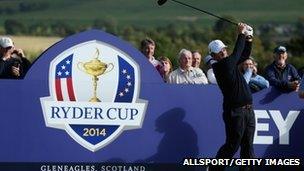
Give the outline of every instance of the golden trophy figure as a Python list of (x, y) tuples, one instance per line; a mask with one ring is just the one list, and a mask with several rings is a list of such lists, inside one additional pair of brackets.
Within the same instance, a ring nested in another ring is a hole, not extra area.
[[(93, 102), (101, 102), (101, 101), (97, 96), (97, 83), (99, 79), (98, 76), (105, 74), (113, 70), (114, 66), (112, 63), (106, 64), (102, 62), (98, 59), (99, 55), (99, 51), (96, 47), (96, 54), (94, 59), (88, 62), (82, 63), (84, 62), (79, 62), (78, 64), (78, 68), (82, 71), (92, 76), (93, 76), (93, 88), (94, 86), (93, 97), (88, 101)], [(109, 67), (110, 66), (112, 67), (107, 71), (106, 71)]]

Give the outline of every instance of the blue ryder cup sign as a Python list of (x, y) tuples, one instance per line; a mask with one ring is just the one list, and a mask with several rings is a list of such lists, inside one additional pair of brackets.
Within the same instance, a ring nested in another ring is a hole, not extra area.
[(65, 50), (53, 59), (49, 65), (49, 89), (50, 97), (41, 97), (41, 102), (46, 126), (65, 130), (72, 138), (84, 147), (92, 151), (96, 151), (110, 143), (116, 138), (125, 130), (137, 129), (141, 127), (144, 118), (147, 102), (138, 98), (140, 87), (140, 70), (136, 62), (127, 54), (121, 50), (101, 41), (91, 40), (73, 46)]
[[(0, 162), (27, 162), (31, 163), (66, 162), (83, 163), (87, 162), (120, 163), (172, 163), (180, 165), (184, 158), (213, 158), (225, 140), (225, 129), (222, 114), (222, 95), (217, 85), (200, 85), (168, 84), (164, 83), (160, 75), (143, 54), (127, 42), (107, 33), (97, 30), (89, 30), (65, 38), (48, 49), (34, 62), (23, 80), (0, 80), (0, 128), (1, 132), (0, 149)], [(253, 104), (256, 121), (256, 127), (254, 141), (255, 156), (259, 158), (304, 158), (304, 138), (303, 134), (304, 126), (304, 100), (299, 99), (296, 92), (282, 93), (275, 88), (271, 87), (253, 94)], [(240, 157), (237, 153), (234, 157)]]

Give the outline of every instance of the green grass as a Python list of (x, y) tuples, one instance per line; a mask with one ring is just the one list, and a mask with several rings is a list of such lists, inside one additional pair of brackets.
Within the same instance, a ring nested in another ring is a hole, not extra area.
[[(217, 20), (207, 15), (196, 12), (184, 7), (168, 1), (165, 5), (160, 7), (156, 4), (156, 0), (63, 0), (27, 0), (23, 2), (47, 2), (50, 6), (47, 10), (7, 14), (1, 14), (0, 23), (0, 27), (6, 19), (16, 19), (27, 23), (46, 22), (60, 20), (75, 25), (87, 25), (92, 24), (95, 19), (113, 18), (121, 25), (132, 25), (144, 27), (151, 27), (165, 25), (169, 23), (179, 23), (184, 24), (190, 22), (195, 22), (203, 26), (211, 26)], [(289, 1), (283, 0), (223, 0), (219, 1), (211, 0), (180, 0), (208, 11), (213, 12), (219, 15), (231, 15), (239, 21), (244, 21), (255, 25), (259, 25), (265, 23), (295, 23), (299, 17), (303, 16), (304, 2), (303, 0), (293, 0)], [(2, 8), (7, 7), (17, 7), (21, 0), (2, 0), (1, 3)], [(183, 20), (188, 17), (196, 18), (196, 20)]]
[(48, 37), (30, 36), (10, 36), (14, 42), (16, 48), (21, 49), (23, 50), (27, 58), (31, 61), (35, 60), (42, 52), (55, 43), (61, 40), (63, 38), (57, 37)]

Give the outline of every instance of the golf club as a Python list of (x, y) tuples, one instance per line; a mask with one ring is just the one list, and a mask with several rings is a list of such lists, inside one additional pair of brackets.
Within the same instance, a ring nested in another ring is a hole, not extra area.
[[(187, 4), (176, 0), (170, 0), (181, 5), (194, 9), (201, 12), (212, 16), (220, 19), (235, 25), (239, 25), (237, 23), (232, 21), (225, 18), (223, 18), (207, 11), (203, 10), (193, 6)], [(160, 6), (164, 5), (167, 1), (168, 0), (158, 0), (157, 2), (159, 6)]]

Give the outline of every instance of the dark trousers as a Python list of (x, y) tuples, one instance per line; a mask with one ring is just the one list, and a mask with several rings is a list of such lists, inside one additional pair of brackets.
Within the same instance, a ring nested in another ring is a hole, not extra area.
[[(255, 128), (255, 117), (253, 109), (249, 105), (244, 107), (234, 108), (224, 107), (223, 117), (225, 125), (226, 136), (226, 140), (225, 144), (221, 146), (221, 147), (217, 153), (216, 158), (223, 158), (228, 159), (232, 158), (237, 151), (239, 147), (241, 147), (240, 158), (254, 158), (253, 140), (254, 136)], [(223, 166), (222, 168), (214, 168), (209, 170), (224, 170)], [(246, 170), (249, 168), (245, 169)]]

